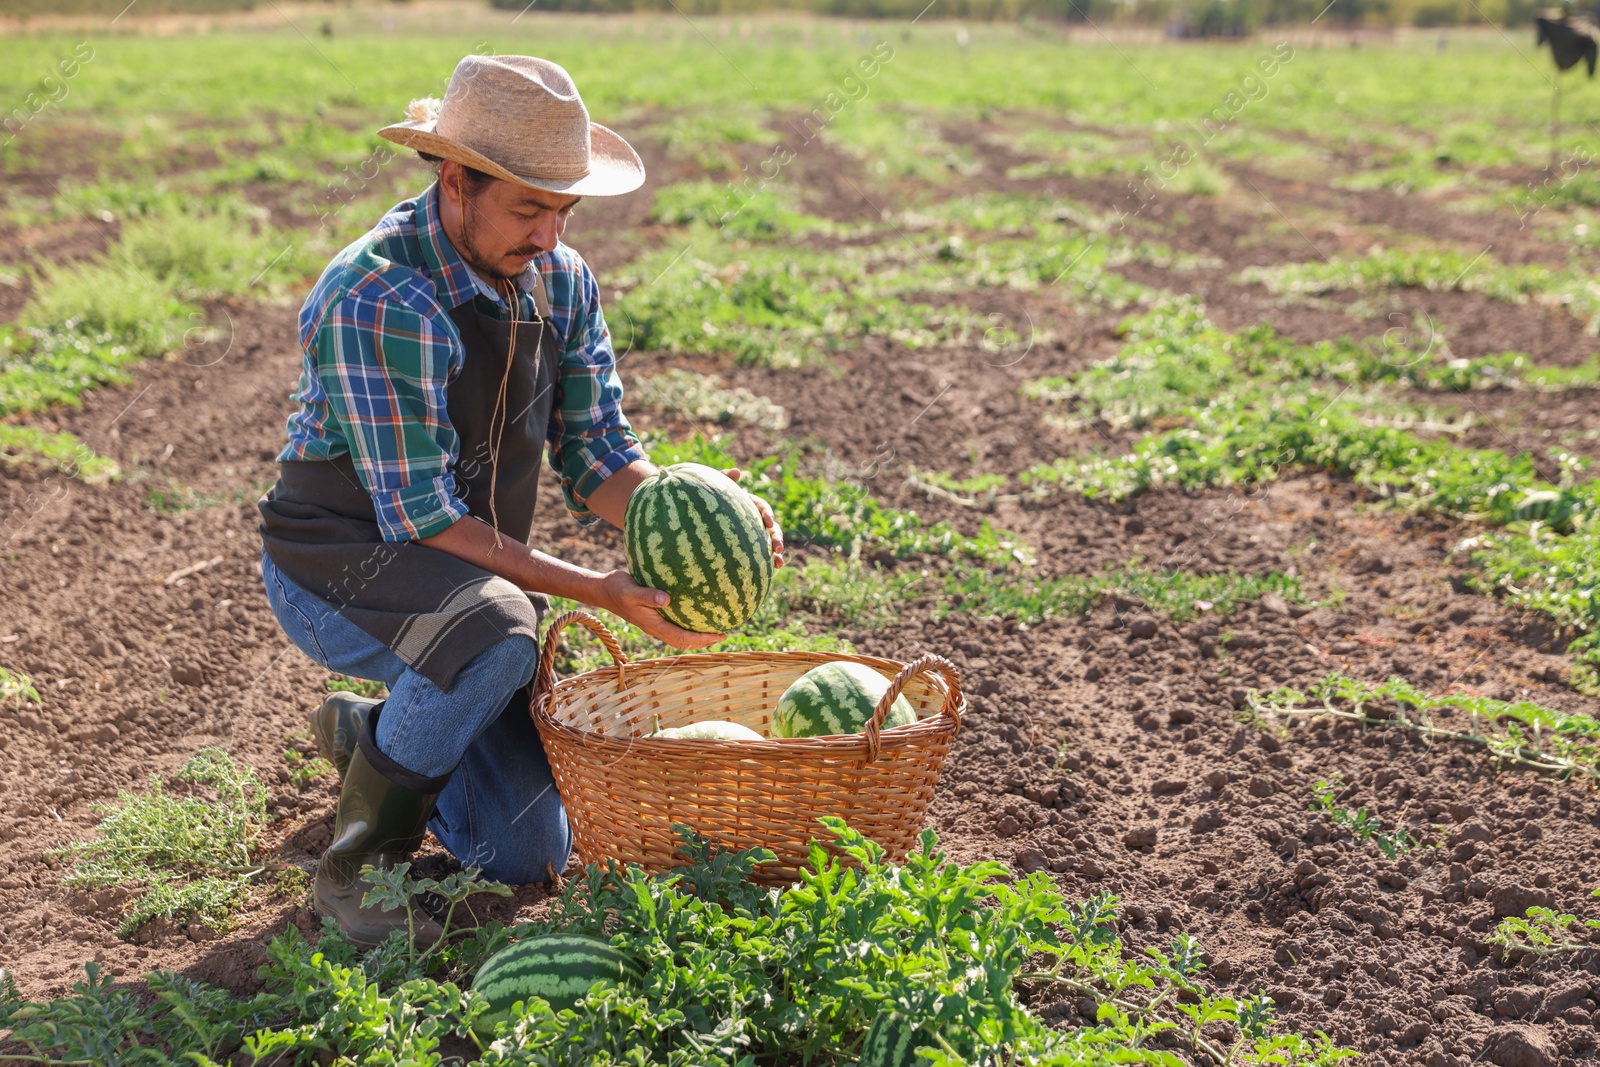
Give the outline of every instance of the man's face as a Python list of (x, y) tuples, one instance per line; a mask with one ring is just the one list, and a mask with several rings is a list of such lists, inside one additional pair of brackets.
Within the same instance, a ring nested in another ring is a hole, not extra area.
[(440, 172), (442, 214), (446, 232), (468, 265), (490, 282), (519, 276), (535, 253), (555, 249), (565, 228), (570, 212), (582, 198), (538, 190), (500, 179), (475, 192), (453, 161), (445, 161)]

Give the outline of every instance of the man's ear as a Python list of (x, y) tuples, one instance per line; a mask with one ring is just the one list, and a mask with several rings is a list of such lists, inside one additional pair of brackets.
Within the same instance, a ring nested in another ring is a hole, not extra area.
[(459, 207), (464, 203), (462, 184), (463, 176), (460, 166), (453, 160), (446, 159), (441, 161), (439, 173), (439, 183), (441, 188), (447, 195), (452, 206)]

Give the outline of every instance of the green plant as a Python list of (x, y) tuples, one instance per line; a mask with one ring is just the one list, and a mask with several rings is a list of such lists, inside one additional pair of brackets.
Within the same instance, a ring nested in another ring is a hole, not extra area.
[(10, 464), (21, 463), (55, 470), (92, 486), (120, 479), (122, 471), (117, 463), (96, 453), (76, 435), (63, 432), (50, 433), (27, 425), (0, 424), (0, 461)]
[(1337, 803), (1337, 795), (1344, 790), (1344, 783), (1336, 777), (1330, 780), (1319, 780), (1313, 788), (1313, 809), (1321, 811), (1332, 824), (1349, 830), (1359, 841), (1374, 843), (1386, 858), (1392, 860), (1402, 853), (1412, 850), (1421, 844), (1420, 840), (1408, 831), (1402, 830), (1385, 833), (1378, 817), (1369, 813), (1364, 806), (1353, 812)]
[[(1263, 724), (1275, 716), (1295, 718), (1325, 716), (1371, 726), (1381, 726), (1413, 732), (1432, 740), (1450, 740), (1487, 749), (1497, 761), (1567, 776), (1578, 774), (1600, 779), (1600, 720), (1546, 708), (1528, 701), (1511, 702), (1462, 694), (1434, 696), (1422, 692), (1398, 676), (1375, 686), (1334, 672), (1318, 682), (1306, 693), (1285, 687), (1263, 695), (1251, 689), (1243, 719)], [(1433, 721), (1434, 713), (1453, 710), (1466, 715), (1469, 727), (1462, 731), (1440, 726)]]
[[(1557, 913), (1554, 909), (1533, 905), (1527, 909), (1523, 917), (1509, 916), (1501, 920), (1485, 941), (1500, 948), (1503, 960), (1509, 960), (1514, 953), (1528, 955), (1536, 959), (1548, 956), (1590, 949), (1594, 945), (1571, 940), (1567, 932), (1577, 920), (1570, 914)], [(1600, 929), (1600, 920), (1590, 919), (1581, 924), (1586, 928)], [(1600, 890), (1596, 890), (1590, 895), (1600, 897)]]
[(210, 787), (214, 801), (198, 795), (174, 796), (160, 777), (152, 774), (149, 792), (137, 795), (120, 790), (115, 804), (94, 804), (92, 810), (101, 817), (96, 840), (73, 842), (48, 854), (73, 864), (62, 884), (92, 888), (120, 885), (143, 887), (143, 892), (127, 906), (117, 932), (124, 937), (155, 918), (180, 919), (192, 916), (211, 926), (223, 926), (244, 898), (252, 880), (273, 867), (253, 855), (265, 817), (266, 791), (250, 767), (238, 766), (223, 750), (209, 747), (196, 754), (177, 772), (176, 781), (192, 787)]
[[(835, 819), (826, 819), (829, 845), (815, 844), (798, 886), (774, 890), (748, 881), (770, 852), (725, 852), (681, 829), (688, 865), (665, 875), (592, 866), (570, 881), (545, 918), (509, 927), (493, 922), (457, 931), (420, 953), (405, 930), (366, 952), (347, 943), (329, 919), (314, 950), (293, 926), (272, 941), (261, 973), (266, 988), (248, 1001), (165, 976), (150, 978), (153, 999), (113, 987), (93, 963), (72, 996), (35, 1004), (24, 1001), (7, 975), (0, 978), (0, 1028), (38, 1064), (130, 1067), (188, 1061), (198, 1067), (338, 1058), (352, 1063), (443, 1064), (446, 1037), (481, 1049), (471, 1062), (491, 1067), (647, 1062), (712, 1067), (858, 1054), (872, 1024), (887, 1010), (917, 1021), (934, 1042), (928, 1062), (957, 1067), (995, 1054), (1050, 1067), (1109, 1061), (1176, 1065), (1174, 1045), (1216, 1064), (1327, 1065), (1350, 1056), (1325, 1038), (1275, 1032), (1270, 1000), (1213, 996), (1199, 980), (1201, 950), (1191, 937), (1136, 955), (1123, 948), (1114, 930), (1117, 900), (1107, 895), (1069, 905), (1044, 873), (1016, 877), (999, 863), (952, 864), (928, 831), (902, 864), (891, 864), (881, 849)], [(488, 1005), (463, 987), (484, 961), (508, 944), (548, 932), (597, 937), (640, 957), (648, 966), (640, 989), (599, 988), (559, 1012), (537, 998), (495, 1025), (498, 1039), (486, 1044), (474, 1031)], [(380, 877), (368, 868), (368, 901), (399, 907), (424, 890), (456, 902), (473, 892), (498, 891), (467, 870), (442, 880), (418, 879), (398, 867)], [(1050, 985), (1091, 1000), (1098, 1011), (1094, 1024), (1056, 1031), (1029, 1012), (1016, 989)]]
[(384, 696), (387, 691), (387, 685), (380, 680), (358, 679), (340, 674), (336, 674), (324, 681), (325, 688), (330, 692), (348, 692), (364, 697), (376, 699)]
[(269, 480), (252, 481), (237, 487), (209, 493), (198, 493), (192, 488), (169, 478), (165, 486), (153, 486), (146, 491), (145, 504), (153, 510), (165, 514), (177, 514), (232, 503), (252, 502), (260, 498), (274, 483)]
[[(512, 888), (502, 883), (481, 879), (479, 868), (468, 868), (453, 872), (442, 879), (412, 877), (410, 873), (411, 863), (405, 862), (384, 868), (365, 863), (360, 871), (362, 879), (372, 886), (363, 893), (362, 907), (376, 906), (386, 911), (404, 908), (407, 915), (406, 946), (410, 967), (419, 968), (432, 955), (443, 952), (446, 940), (453, 933), (451, 924), (457, 908), (468, 896), (485, 893), (506, 897), (512, 896)], [(417, 897), (430, 894), (448, 903), (445, 914), (438, 922), (446, 934), (418, 954), (415, 936)]]
[(1600, 311), (1600, 293), (1593, 288), (1590, 276), (1583, 270), (1557, 271), (1538, 264), (1503, 265), (1491, 255), (1445, 249), (1381, 249), (1358, 259), (1331, 260), (1279, 266), (1248, 268), (1239, 275), (1240, 282), (1258, 282), (1277, 293), (1319, 293), (1350, 289), (1365, 290), (1401, 287), (1440, 291), (1481, 292), (1498, 301), (1525, 302), (1532, 297), (1586, 319)]
[(725, 389), (719, 377), (675, 368), (649, 377), (634, 378), (634, 390), (629, 394), (630, 403), (684, 419), (708, 421), (723, 425), (741, 423), (775, 431), (783, 429), (787, 422), (786, 414), (781, 406), (744, 388)]
[(27, 674), (12, 671), (0, 665), (0, 702), (15, 707), (27, 703), (37, 704), (40, 700), (40, 696), (31, 679)]
[(997, 580), (990, 571), (957, 567), (943, 577), (943, 599), (935, 613), (941, 618), (958, 611), (984, 616), (1006, 616), (1031, 624), (1057, 616), (1081, 615), (1106, 598), (1119, 595), (1137, 599), (1148, 609), (1180, 620), (1202, 611), (1213, 611), (1224, 617), (1241, 605), (1273, 592), (1293, 602), (1304, 602), (1297, 579), (1275, 573), (1259, 576), (1228, 572), (1209, 576), (1180, 571), (1151, 571), (1136, 559), (1121, 567), (1109, 567), (1097, 575)]
[(315, 779), (326, 775), (334, 770), (333, 765), (320, 756), (307, 757), (296, 748), (286, 748), (283, 752), (283, 757), (287, 766), (290, 782), (297, 791), (304, 791)]

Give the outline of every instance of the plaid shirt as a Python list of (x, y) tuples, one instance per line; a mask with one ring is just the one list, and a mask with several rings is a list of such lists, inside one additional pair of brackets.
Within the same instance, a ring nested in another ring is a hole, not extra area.
[[(302, 308), (299, 323), (304, 359), (295, 399), (300, 406), (287, 422), (288, 442), (277, 460), (325, 460), (349, 453), (363, 485), (372, 496), (383, 537), (389, 541), (420, 539), (436, 534), (468, 514), (453, 473), (460, 441), (447, 416), (446, 388), (462, 367), (465, 350), (448, 311), (480, 295), (506, 320), (511, 308), (465, 264), (446, 236), (439, 221), (436, 183), (416, 198), (393, 206), (372, 230), (340, 252), (327, 267)], [(531, 270), (537, 269), (545, 280), (553, 325), (565, 339), (548, 439), (550, 466), (560, 475), (565, 504), (582, 526), (598, 520), (583, 502), (608, 476), (646, 455), (620, 407), (622, 390), (593, 272), (576, 251), (560, 242), (553, 251), (537, 254), (519, 283), (520, 318), (534, 317)]]

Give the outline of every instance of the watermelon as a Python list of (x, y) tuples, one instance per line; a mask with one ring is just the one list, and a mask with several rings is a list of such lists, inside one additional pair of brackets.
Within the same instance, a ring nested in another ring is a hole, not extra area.
[(660, 611), (668, 620), (688, 630), (706, 633), (724, 633), (747, 622), (767, 597), (774, 575), (770, 536), (750, 495), (727, 475), (703, 464), (683, 463), (667, 466), (634, 488), (624, 514), (624, 548), (630, 574), (638, 584), (668, 592), (672, 601)]
[(649, 736), (663, 738), (735, 740), (764, 740), (763, 735), (741, 724), (722, 720), (707, 720), (679, 727), (658, 730)]
[(471, 988), (491, 1005), (489, 1010), (475, 1023), (482, 1037), (492, 1036), (497, 1021), (510, 1018), (513, 1003), (541, 996), (554, 1009), (570, 1008), (598, 982), (606, 980), (634, 987), (643, 981), (644, 969), (637, 959), (603, 941), (587, 936), (554, 934), (520, 940), (495, 953), (479, 968)]
[[(890, 683), (884, 676), (866, 665), (850, 661), (834, 661), (813, 668), (791, 684), (781, 696), (773, 714), (771, 733), (772, 737), (791, 738), (862, 733)], [(885, 730), (915, 722), (917, 717), (909, 702), (901, 694), (892, 704), (882, 726)]]
[(1538, 521), (1556, 532), (1569, 533), (1574, 529), (1576, 514), (1576, 497), (1568, 491), (1545, 490), (1529, 492), (1518, 503), (1513, 512), (1512, 521)]
[(926, 1046), (927, 1037), (902, 1014), (886, 1011), (878, 1016), (867, 1033), (859, 1060), (860, 1067), (911, 1067), (925, 1061), (918, 1058), (915, 1050)]

